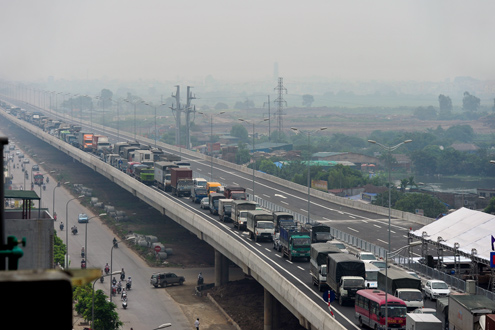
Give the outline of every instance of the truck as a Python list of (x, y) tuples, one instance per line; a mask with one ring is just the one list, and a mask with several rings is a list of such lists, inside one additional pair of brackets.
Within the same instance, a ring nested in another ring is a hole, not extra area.
[(154, 182), (154, 168), (147, 165), (142, 166), (136, 167), (135, 172), (135, 178), (139, 181), (147, 185), (152, 185)]
[(189, 197), (191, 192), (191, 188), (193, 187), (192, 173), (191, 169), (184, 168), (175, 168), (170, 168), (171, 174), (171, 189), (172, 193), (178, 197), (185, 196)]
[(209, 197), (209, 209), (211, 214), (217, 215), (218, 213), (219, 203), (219, 199), (223, 199), (224, 197), (224, 195), (223, 194), (215, 193), (210, 193), (208, 197)]
[(495, 302), (485, 296), (472, 294), (467, 295), (450, 295), (448, 299), (448, 313), (449, 329), (475, 330), (482, 329), (480, 326), (480, 320), (481, 316), (495, 313)]
[(77, 135), (77, 143), (79, 148), (84, 151), (91, 151), (92, 149), (92, 147), (93, 133), (85, 132), (78, 132)]
[(273, 211), (273, 217), (274, 221), (275, 229), (276, 232), (280, 232), (279, 231), (280, 226), (284, 225), (285, 226), (294, 226), (295, 224), (293, 215), (289, 213), (281, 211)]
[(111, 149), (111, 145), (110, 144), (107, 136), (101, 135), (93, 135), (92, 138), (92, 152), (96, 154), (100, 153), (103, 149)]
[(282, 255), (287, 257), (291, 262), (295, 258), (303, 258), (310, 259), (310, 252), (311, 240), (308, 232), (299, 231), (297, 226), (280, 226), (280, 233), (279, 237), (282, 250)]
[(206, 188), (205, 187), (197, 186), (193, 186), (195, 187), (191, 188), (191, 195), (190, 197), (192, 202), (196, 203), (196, 204), (200, 203), (201, 200), (207, 196)]
[(421, 289), (421, 280), (402, 270), (391, 268), (379, 271), (377, 279), (378, 283), (378, 289), (393, 295), (399, 298), (405, 302), (409, 311), (418, 308), (424, 307), (423, 296)]
[(218, 213), (220, 221), (227, 222), (225, 221), (230, 221), (232, 220), (231, 216), (233, 199), (227, 199), (223, 198), (218, 200)]
[(326, 243), (317, 243), (311, 244), (310, 257), (310, 274), (312, 278), (313, 284), (318, 287), (318, 290), (321, 291), (326, 285), (327, 265), (326, 263), (327, 259), (327, 255), (331, 253), (341, 253), (339, 249), (333, 245)]
[(131, 161), (140, 162), (140, 163), (148, 165), (153, 166), (153, 154), (150, 150), (146, 150), (138, 149), (131, 152), (130, 152), (129, 156)]
[(207, 182), (206, 187), (208, 196), (211, 192), (216, 192), (216, 187), (218, 187), (222, 185), (218, 182)]
[(335, 297), (341, 306), (349, 302), (353, 304), (356, 298), (356, 293), (358, 290), (365, 289), (365, 266), (363, 261), (357, 259), (352, 255), (344, 253), (327, 254), (327, 284), (335, 293)]
[(225, 186), (224, 189), (224, 195), (226, 199), (241, 200), (245, 200), (247, 199), (246, 194), (246, 188), (238, 186)]
[(192, 181), (194, 181), (194, 185), (196, 186), (200, 186), (201, 187), (206, 188), (207, 180), (206, 180), (203, 178), (196, 178)]
[(170, 191), (171, 189), (171, 171), (170, 173), (171, 168), (174, 168), (179, 167), (171, 162), (164, 161), (154, 162), (154, 172), (155, 170), (154, 177), (155, 183), (159, 189), (161, 189), (165, 191)]
[(435, 315), (431, 314), (407, 313), (406, 316), (406, 330), (442, 330), (442, 323)]
[(174, 162), (182, 160), (180, 159), (182, 158), (178, 155), (173, 154), (165, 152), (160, 155), (160, 160), (170, 162)]
[[(378, 287), (378, 274), (381, 270), (376, 266), (371, 263), (365, 262), (365, 268), (366, 274), (365, 281), (365, 285), (367, 289), (377, 289)], [(332, 243), (327, 243), (330, 244)]]
[(232, 212), (231, 214), (234, 225), (236, 227), (240, 230), (246, 229), (247, 219), (247, 212), (251, 210), (255, 210), (257, 206), (256, 202), (252, 201), (242, 200), (234, 200), (232, 203)]
[(310, 228), (312, 244), (313, 243), (327, 242), (333, 238), (331, 234), (330, 233), (330, 227), (326, 225), (320, 224), (315, 224)]
[(274, 232), (273, 216), (270, 212), (262, 210), (253, 210), (247, 212), (247, 222), (246, 227), (252, 240), (256, 241), (263, 239), (273, 241)]

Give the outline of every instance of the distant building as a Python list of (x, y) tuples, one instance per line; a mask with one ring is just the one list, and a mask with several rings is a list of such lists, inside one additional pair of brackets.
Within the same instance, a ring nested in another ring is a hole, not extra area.
[(457, 151), (469, 153), (474, 153), (480, 149), (476, 146), (476, 145), (468, 143), (455, 143), (451, 145), (452, 148)]
[(317, 152), (312, 155), (312, 159), (318, 160), (337, 161), (346, 161), (354, 164), (356, 168), (361, 169), (363, 164), (378, 164), (380, 160), (376, 157), (355, 153), (349, 152)]

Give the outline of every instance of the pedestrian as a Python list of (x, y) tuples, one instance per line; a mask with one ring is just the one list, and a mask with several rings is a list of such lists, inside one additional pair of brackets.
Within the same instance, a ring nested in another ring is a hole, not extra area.
[(197, 330), (199, 330), (199, 324), (200, 326), (199, 318), (197, 318), (194, 323), (194, 325), (196, 329)]

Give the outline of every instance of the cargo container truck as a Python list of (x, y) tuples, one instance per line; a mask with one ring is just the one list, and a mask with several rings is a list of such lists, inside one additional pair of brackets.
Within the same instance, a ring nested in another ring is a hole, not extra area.
[(247, 199), (246, 194), (246, 190), (244, 187), (236, 186), (227, 186), (225, 187), (224, 188), (224, 195), (226, 199), (241, 200), (245, 200)]
[(192, 174), (192, 170), (187, 168), (175, 168), (170, 168), (171, 174), (171, 189), (172, 193), (178, 197), (185, 196), (189, 197), (193, 186)]

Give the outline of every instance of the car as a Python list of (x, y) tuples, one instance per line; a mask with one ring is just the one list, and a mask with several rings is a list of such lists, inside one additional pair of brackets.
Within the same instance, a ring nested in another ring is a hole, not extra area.
[(181, 285), (185, 282), (185, 278), (183, 276), (179, 276), (174, 273), (155, 273), (151, 275), (150, 284), (156, 288), (159, 286), (164, 287), (176, 284)]
[(448, 285), (443, 281), (439, 280), (427, 280), (424, 286), (424, 292), (425, 300), (428, 298), (432, 300), (443, 297), (448, 297), (450, 294), (450, 289)]
[(377, 261), (377, 259), (373, 253), (364, 251), (360, 251), (359, 253), (358, 251), (357, 257), (358, 259), (363, 261), (364, 262)]
[(25, 158), (24, 157), (23, 162), (24, 164), (28, 164), (30, 162), (29, 159)]
[(208, 197), (204, 197), (201, 201), (200, 203), (200, 207), (203, 209), (209, 209), (209, 201)]
[(32, 166), (32, 171), (39, 171), (39, 165), (36, 165), (36, 164)]
[(349, 253), (349, 252), (346, 247), (345, 244), (337, 240), (331, 240), (326, 242), (329, 243), (335, 246), (340, 249), (342, 253)]
[(408, 275), (409, 273), (410, 275), (415, 277), (419, 279), (420, 278), (418, 274), (412, 271), (407, 271)]
[(422, 314), (431, 314), (436, 316), (436, 309), (432, 308), (417, 308), (411, 313)]
[(385, 270), (386, 266), (387, 266), (385, 261), (378, 260), (374, 261), (373, 260), (369, 262), (374, 265), (380, 269), (381, 270)]
[(23, 153), (19, 153), (18, 156), (19, 160), (20, 159), (24, 158), (24, 154)]
[(84, 213), (80, 214), (78, 216), (78, 222), (81, 223), (87, 223), (88, 221), (88, 216)]
[(280, 233), (276, 233), (273, 239), (273, 248), (279, 252), (281, 252), (280, 235)]
[(20, 155), (20, 150), (16, 150), (16, 155)]

